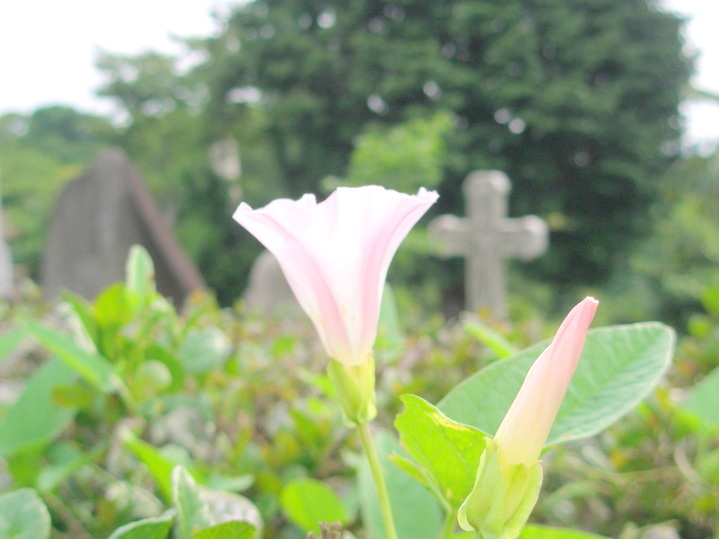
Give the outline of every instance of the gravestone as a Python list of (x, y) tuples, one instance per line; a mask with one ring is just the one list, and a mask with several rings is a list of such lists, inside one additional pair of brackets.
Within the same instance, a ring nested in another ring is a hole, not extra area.
[(249, 311), (266, 316), (271, 316), (303, 320), (305, 316), (287, 281), (275, 256), (270, 251), (263, 251), (254, 262), (251, 268), (248, 280), (248, 285), (243, 297), (246, 306)]
[(69, 183), (62, 193), (55, 207), (42, 261), (41, 278), (46, 298), (54, 298), (64, 288), (91, 299), (110, 284), (124, 280), (125, 264), (130, 247), (135, 244), (143, 245), (153, 258), (158, 291), (179, 303), (190, 291), (204, 287), (203, 282), (195, 266), (184, 253), (170, 228), (161, 217), (139, 174), (122, 150), (112, 147), (102, 152), (81, 177)]
[(505, 174), (500, 171), (474, 171), (465, 180), (463, 187), (468, 216), (464, 218), (446, 215), (435, 218), (429, 225), (430, 236), (436, 240), (441, 256), (465, 256), (465, 308), (472, 311), (487, 310), (497, 317), (502, 319), (506, 314), (505, 294), (506, 284), (504, 263), (506, 258), (515, 257), (526, 262), (544, 253), (548, 246), (548, 227), (543, 220), (535, 216), (527, 216), (519, 218), (507, 218), (508, 195), (511, 190), (511, 183)]

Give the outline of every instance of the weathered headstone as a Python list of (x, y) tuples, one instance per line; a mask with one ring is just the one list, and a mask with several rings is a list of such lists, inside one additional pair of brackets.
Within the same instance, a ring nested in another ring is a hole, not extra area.
[(63, 289), (68, 289), (87, 298), (93, 298), (108, 285), (124, 279), (125, 263), (130, 247), (135, 244), (143, 245), (152, 257), (155, 264), (157, 287), (160, 292), (179, 303), (190, 290), (203, 287), (203, 282), (196, 268), (182, 250), (170, 228), (161, 217), (139, 174), (122, 150), (111, 148), (102, 152), (86, 172), (67, 186), (59, 198), (54, 211), (42, 261), (41, 278), (46, 298), (53, 298)]
[(530, 260), (544, 253), (548, 246), (548, 227), (543, 220), (535, 216), (527, 216), (519, 218), (507, 218), (507, 203), (512, 184), (502, 171), (475, 171), (468, 176), (463, 186), (468, 217), (462, 219), (451, 215), (438, 216), (429, 225), (429, 233), (436, 241), (442, 256), (462, 256), (466, 257), (465, 274), (465, 286), (466, 308), (473, 311), (487, 309), (495, 316), (501, 318), (506, 315), (505, 293), (506, 285), (504, 259), (514, 257), (525, 261)]
[(254, 262), (250, 271), (247, 288), (243, 296), (244, 301), (248, 310), (263, 315), (304, 320), (304, 314), (285, 277), (275, 256), (270, 251), (263, 251)]

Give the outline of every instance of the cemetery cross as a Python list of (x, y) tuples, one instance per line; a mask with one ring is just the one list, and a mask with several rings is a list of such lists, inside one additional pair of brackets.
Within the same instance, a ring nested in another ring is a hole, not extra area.
[(507, 202), (512, 183), (502, 171), (474, 171), (468, 176), (463, 185), (468, 217), (463, 219), (450, 215), (437, 216), (429, 225), (430, 236), (436, 241), (441, 256), (465, 256), (465, 308), (472, 311), (487, 310), (495, 317), (503, 319), (506, 315), (505, 292), (506, 288), (504, 258), (515, 257), (525, 261), (530, 260), (544, 253), (548, 246), (548, 228), (544, 220), (536, 216), (527, 216), (519, 218), (507, 218)]

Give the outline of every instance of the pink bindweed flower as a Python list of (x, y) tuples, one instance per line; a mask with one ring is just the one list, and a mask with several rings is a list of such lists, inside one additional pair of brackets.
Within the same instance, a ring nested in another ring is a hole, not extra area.
[(494, 439), (499, 447), (502, 462), (508, 464), (522, 464), (529, 466), (537, 461), (559, 409), (577, 365), (582, 351), (588, 329), (594, 317), (598, 303), (593, 297), (587, 297), (572, 309), (561, 325), (550, 345), (543, 352), (531, 367), (519, 392), (497, 431)]
[(458, 511), (458, 521), (464, 530), (478, 532), (478, 536), (487, 539), (517, 539), (537, 501), (542, 481), (542, 471), (539, 457), (578, 363), (590, 323), (593, 319), (598, 303), (594, 298), (587, 297), (568, 314), (551, 343), (533, 364), (493, 439), (485, 438), (486, 445), (480, 459), (474, 487)]
[(356, 188), (340, 187), (321, 203), (317, 203), (314, 195), (307, 194), (298, 200), (279, 199), (260, 209), (254, 210), (243, 202), (232, 216), (277, 257), (282, 270), (301, 306), (311, 319), (329, 356), (348, 368), (361, 365), (369, 361), (376, 334), (383, 287), (390, 262), (401, 242), (413, 226), (436, 200), (438, 195), (423, 188), (414, 196), (376, 186), (365, 186)]

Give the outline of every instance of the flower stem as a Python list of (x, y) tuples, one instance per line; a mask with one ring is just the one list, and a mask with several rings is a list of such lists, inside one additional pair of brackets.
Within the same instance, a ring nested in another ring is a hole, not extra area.
[(441, 535), (442, 539), (451, 539), (454, 531), (457, 520), (456, 512), (451, 508), (446, 514), (444, 524)]
[(366, 455), (368, 460), (377, 491), (386, 534), (386, 539), (397, 539), (397, 536), (393, 519), (389, 497), (377, 454), (368, 423), (364, 423), (358, 426), (359, 435)]

